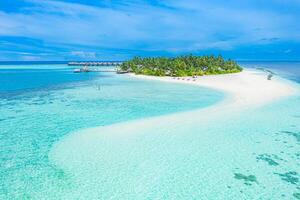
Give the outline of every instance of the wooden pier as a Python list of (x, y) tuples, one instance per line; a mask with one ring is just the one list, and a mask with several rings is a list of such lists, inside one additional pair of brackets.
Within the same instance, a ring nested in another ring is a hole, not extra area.
[(93, 61), (81, 61), (77, 62), (75, 61), (73, 62), (69, 62), (68, 65), (71, 66), (77, 66), (81, 68), (74, 69), (74, 73), (89, 72), (117, 72), (117, 67), (121, 65), (123, 63), (119, 61), (101, 61), (97, 62)]
[(122, 62), (118, 61), (110, 61), (104, 62), (106, 61), (96, 62), (89, 61), (87, 62), (69, 62), (68, 65), (71, 66), (118, 66), (122, 64)]

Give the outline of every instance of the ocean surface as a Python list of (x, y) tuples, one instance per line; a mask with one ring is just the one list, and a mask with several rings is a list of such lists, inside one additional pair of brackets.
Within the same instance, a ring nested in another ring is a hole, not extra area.
[[(300, 199), (300, 94), (295, 95), (252, 110), (231, 113), (217, 117), (206, 116), (202, 109), (212, 106), (222, 101), (227, 95), (216, 91), (195, 86), (136, 79), (129, 76), (110, 73), (87, 73), (75, 74), (67, 65), (59, 63), (42, 63), (33, 65), (19, 63), (12, 65), (0, 64), (0, 199), (221, 199)], [(241, 66), (273, 70), (277, 75), (292, 80), (297, 88), (300, 81), (300, 62), (241, 62)]]

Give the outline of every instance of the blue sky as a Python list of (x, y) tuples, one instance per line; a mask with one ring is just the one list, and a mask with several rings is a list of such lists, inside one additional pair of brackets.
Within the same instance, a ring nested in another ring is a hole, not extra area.
[(208, 1), (196, 0), (114, 0), (0, 0), (0, 61), (15, 60), (39, 61), (46, 60), (123, 60), (135, 56), (172, 56), (191, 53), (196, 55), (211, 54), (221, 54), (228, 58), (243, 60), (300, 60), (300, 0), (270, 0), (266, 1), (260, 0), (243, 1), (239, 0), (212, 0)]

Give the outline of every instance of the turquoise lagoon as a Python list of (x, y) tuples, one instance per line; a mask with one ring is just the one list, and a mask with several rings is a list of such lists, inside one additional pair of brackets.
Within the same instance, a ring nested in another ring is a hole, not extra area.
[[(122, 75), (108, 74), (73, 74), (71, 70), (65, 66), (49, 65), (47, 69), (27, 66), (19, 71), (20, 66), (0, 66), (0, 81), (0, 143), (1, 147), (0, 162), (0, 199), (300, 199), (300, 95), (285, 98), (258, 108), (237, 112), (208, 115), (203, 109), (221, 102), (227, 95), (209, 89), (180, 84), (171, 84), (153, 81), (141, 80)], [(294, 81), (295, 86), (299, 87), (296, 82), (300, 82), (299, 63), (241, 63), (245, 66), (269, 68)]]

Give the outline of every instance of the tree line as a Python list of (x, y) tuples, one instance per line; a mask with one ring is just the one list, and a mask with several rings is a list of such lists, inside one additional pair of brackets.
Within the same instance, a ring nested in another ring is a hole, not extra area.
[(186, 55), (188, 56), (168, 57), (134, 57), (133, 59), (126, 61), (122, 63), (118, 70), (119, 73), (131, 72), (136, 74), (140, 74), (158, 76), (175, 76), (179, 77), (186, 76), (198, 76), (216, 74), (234, 73), (242, 71), (242, 68), (234, 61), (229, 59), (227, 60), (220, 56), (216, 56), (212, 55), (208, 56), (202, 56)]

